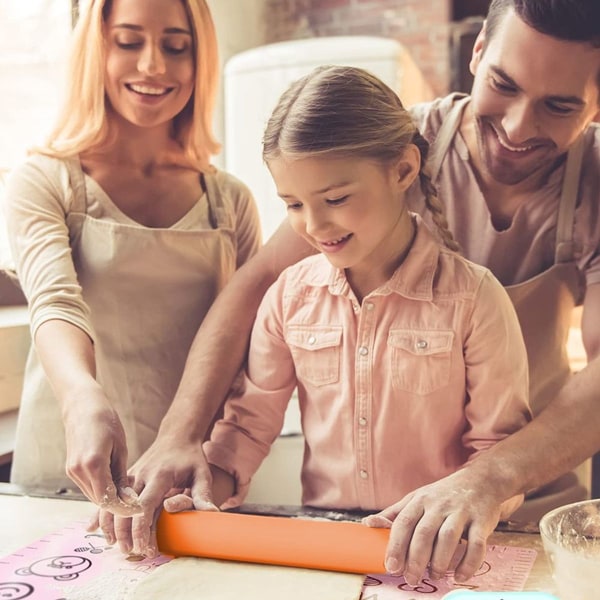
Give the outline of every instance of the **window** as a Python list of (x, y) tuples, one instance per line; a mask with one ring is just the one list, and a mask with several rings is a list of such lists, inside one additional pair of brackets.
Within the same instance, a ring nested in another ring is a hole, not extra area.
[[(3, 181), (11, 169), (25, 158), (27, 149), (43, 140), (53, 122), (61, 90), (66, 52), (71, 25), (72, 0), (3, 0), (0, 4), (0, 98), (0, 199), (3, 199)], [(9, 262), (3, 211), (0, 211), (0, 265)]]

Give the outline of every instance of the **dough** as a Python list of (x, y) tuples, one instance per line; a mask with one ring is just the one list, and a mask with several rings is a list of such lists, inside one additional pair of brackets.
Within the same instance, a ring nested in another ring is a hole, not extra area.
[(151, 573), (140, 581), (128, 600), (145, 600), (163, 598), (170, 600), (278, 600), (359, 600), (364, 579), (362, 575), (286, 567), (235, 562), (187, 557), (173, 559), (173, 560), (158, 567)]

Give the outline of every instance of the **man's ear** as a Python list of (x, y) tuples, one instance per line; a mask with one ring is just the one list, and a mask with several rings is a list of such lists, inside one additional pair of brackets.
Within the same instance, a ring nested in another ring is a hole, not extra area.
[(482, 56), (485, 43), (486, 35), (486, 25), (487, 21), (484, 21), (481, 29), (474, 43), (471, 60), (470, 59), (469, 67), (470, 73), (474, 76), (478, 65), (479, 65)]
[(395, 164), (393, 174), (396, 183), (401, 191), (408, 189), (418, 175), (421, 167), (421, 157), (420, 152), (415, 144), (409, 144), (404, 150), (402, 154)]

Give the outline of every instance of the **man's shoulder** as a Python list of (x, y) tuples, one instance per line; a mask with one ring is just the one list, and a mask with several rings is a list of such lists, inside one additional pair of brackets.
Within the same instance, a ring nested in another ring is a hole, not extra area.
[(429, 102), (415, 104), (408, 109), (415, 123), (424, 137), (430, 142), (436, 136), (443, 121), (454, 104), (459, 100), (464, 97), (464, 94), (457, 93), (453, 93), (444, 97), (438, 98)]
[(584, 134), (584, 151), (585, 155), (594, 155), (597, 161), (600, 157), (600, 123), (594, 122), (589, 125)]
[(593, 203), (597, 203), (599, 191), (600, 179), (600, 123), (591, 123), (583, 134), (583, 150), (581, 180), (583, 186), (582, 191), (584, 196), (589, 195)]

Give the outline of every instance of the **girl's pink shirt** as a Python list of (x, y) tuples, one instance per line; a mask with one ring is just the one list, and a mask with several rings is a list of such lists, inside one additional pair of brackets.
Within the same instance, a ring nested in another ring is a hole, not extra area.
[(243, 501), (251, 479), (281, 430), (285, 411), (294, 387), (298, 387), (305, 447), (302, 471), (303, 503), (311, 506), (376, 510), (389, 506), (416, 488), (448, 475), (479, 453), (526, 424), (529, 419), (527, 357), (516, 314), (506, 292), (489, 271), (440, 246), (429, 230), (416, 215), (417, 235), (408, 256), (388, 282), (365, 297), (361, 306), (350, 288), (343, 272), (332, 267), (322, 255), (310, 257), (286, 270), (265, 295), (253, 330), (244, 393), (227, 401), (224, 418), (218, 422), (205, 449), (209, 462), (232, 474), (236, 480), (236, 495), (225, 504), (232, 507)]

